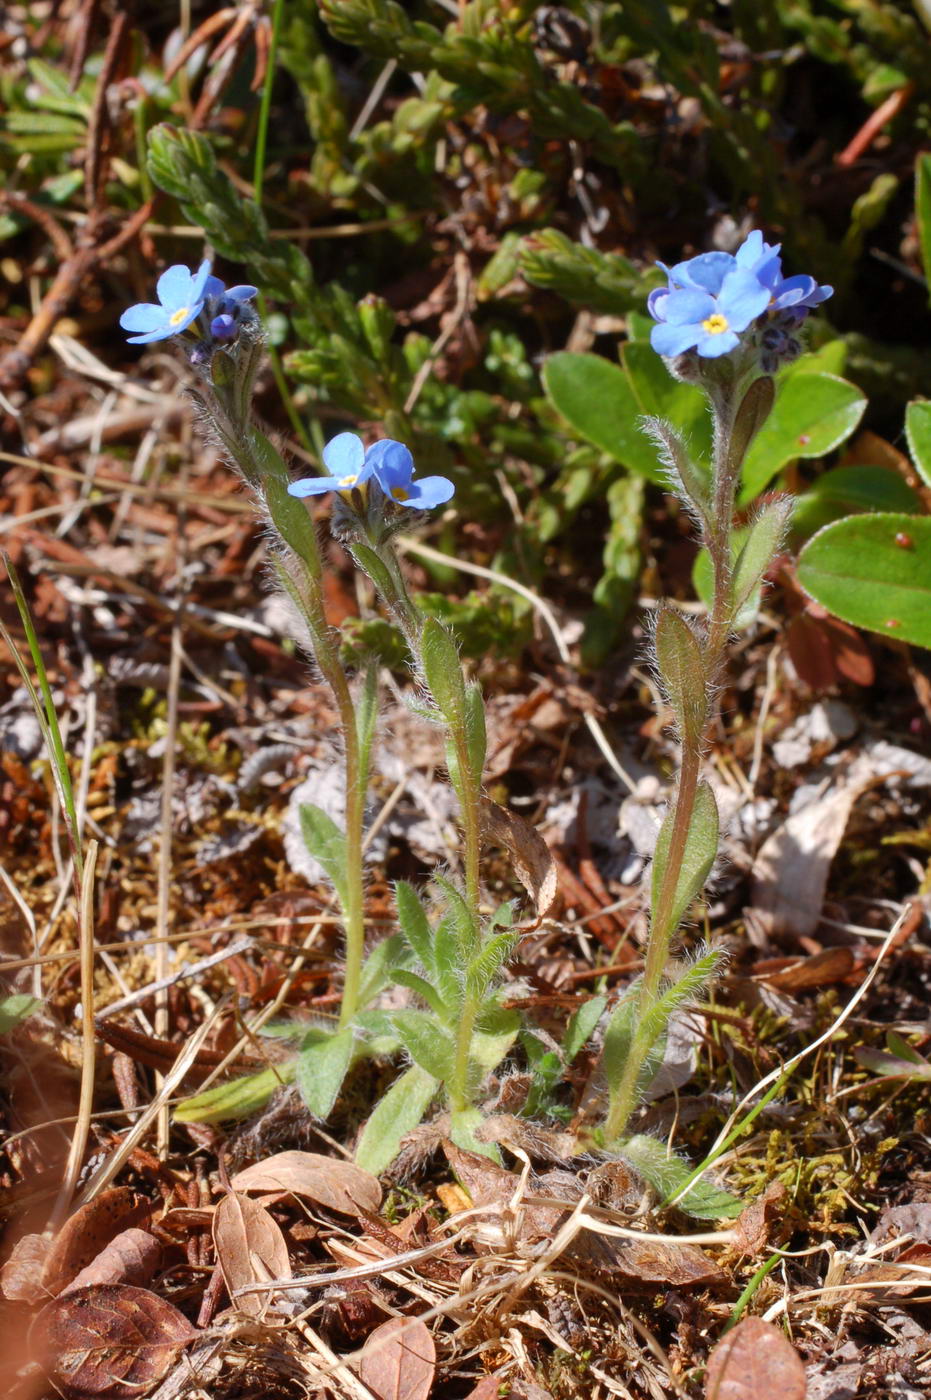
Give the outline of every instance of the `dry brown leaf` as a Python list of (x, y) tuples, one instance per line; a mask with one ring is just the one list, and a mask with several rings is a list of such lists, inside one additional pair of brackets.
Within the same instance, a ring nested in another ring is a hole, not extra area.
[(196, 1328), (171, 1304), (146, 1289), (118, 1284), (88, 1287), (53, 1300), (37, 1317), (32, 1336), (35, 1353), (58, 1390), (69, 1400), (131, 1400), (146, 1393), (167, 1374), (179, 1350), (198, 1335)]
[(622, 1239), (603, 1235), (589, 1229), (579, 1234), (566, 1250), (565, 1257), (583, 1268), (608, 1277), (616, 1284), (623, 1282), (626, 1288), (666, 1286), (677, 1288), (723, 1286), (729, 1282), (728, 1275), (694, 1246), (667, 1241)]
[(158, 1240), (150, 1233), (134, 1227), (122, 1232), (103, 1249), (100, 1254), (63, 1289), (60, 1296), (64, 1296), (80, 1288), (103, 1284), (120, 1283), (145, 1287), (153, 1277), (161, 1262), (162, 1248)]
[(311, 1152), (292, 1150), (276, 1154), (241, 1171), (230, 1181), (233, 1189), (239, 1191), (285, 1191), (309, 1199), (326, 1208), (345, 1215), (356, 1215), (361, 1211), (378, 1212), (383, 1194), (377, 1178), (351, 1163)]
[(356, 1369), (364, 1384), (381, 1400), (426, 1400), (434, 1383), (436, 1354), (432, 1336), (426, 1325), (417, 1319), (391, 1318), (373, 1331), (368, 1338), (359, 1357)]
[(762, 1195), (743, 1210), (734, 1223), (734, 1229), (741, 1252), (752, 1257), (760, 1253), (768, 1245), (772, 1232), (772, 1224), (777, 1221), (784, 1221), (785, 1205), (788, 1193), (783, 1183), (776, 1181), (770, 1183)]
[(548, 847), (538, 831), (521, 817), (489, 799), (483, 799), (482, 816), (485, 840), (501, 846), (508, 852), (515, 873), (532, 899), (537, 919), (541, 920), (553, 905), (558, 889), (558, 877), (556, 864)]
[(741, 1321), (716, 1344), (709, 1357), (705, 1386), (705, 1400), (795, 1400), (806, 1400), (806, 1375), (804, 1365), (796, 1350), (776, 1326), (757, 1317), (748, 1317)]
[(766, 840), (757, 855), (752, 872), (752, 906), (764, 921), (769, 933), (812, 934), (819, 922), (831, 863), (841, 842), (855, 802), (877, 779), (871, 778), (837, 788), (793, 815)]
[(754, 965), (753, 980), (763, 982), (779, 990), (793, 992), (829, 985), (849, 975), (855, 965), (855, 958), (851, 948), (839, 946), (825, 949), (805, 958), (785, 958), (761, 960)]
[(34, 1303), (44, 1292), (41, 1283), (42, 1272), (50, 1249), (50, 1241), (40, 1234), (27, 1234), (18, 1240), (11, 1250), (10, 1255), (0, 1271), (0, 1290), (8, 1300)]
[(124, 1230), (147, 1223), (149, 1212), (148, 1204), (126, 1186), (105, 1191), (77, 1210), (60, 1230), (47, 1257), (41, 1280), (42, 1286), (47, 1293), (55, 1295), (83, 1269), (93, 1262), (105, 1247)]
[(251, 1316), (259, 1317), (267, 1310), (271, 1295), (263, 1292), (249, 1293), (236, 1297), (236, 1290), (272, 1279), (290, 1279), (292, 1275), (286, 1241), (280, 1228), (265, 1208), (245, 1195), (232, 1190), (217, 1204), (213, 1221), (213, 1236), (217, 1257), (230, 1298), (239, 1310)]

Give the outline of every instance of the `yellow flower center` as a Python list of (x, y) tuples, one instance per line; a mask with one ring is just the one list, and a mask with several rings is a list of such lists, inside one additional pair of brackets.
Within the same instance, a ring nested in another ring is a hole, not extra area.
[(172, 326), (177, 326), (188, 317), (190, 310), (188, 307), (182, 307), (175, 311), (169, 318), (169, 324)]
[(714, 335), (722, 333), (729, 329), (729, 324), (725, 316), (719, 313), (714, 313), (702, 322), (703, 329), (706, 333)]
[(394, 499), (401, 502), (407, 501), (410, 497), (410, 493), (401, 487), (395, 487), (391, 489), (391, 494)]
[(358, 474), (343, 477), (339, 481), (339, 489), (348, 489), (355, 485), (358, 479)]

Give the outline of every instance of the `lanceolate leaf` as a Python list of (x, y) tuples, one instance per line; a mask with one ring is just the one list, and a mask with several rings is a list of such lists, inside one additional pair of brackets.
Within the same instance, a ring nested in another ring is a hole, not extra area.
[(397, 1035), (409, 1055), (428, 1075), (439, 1081), (445, 1081), (450, 1078), (453, 1066), (453, 1042), (450, 1034), (439, 1027), (433, 1014), (416, 1010), (402, 1010), (393, 1014), (391, 1019)]
[[(674, 1197), (691, 1174), (691, 1169), (685, 1161), (668, 1151), (665, 1143), (646, 1135), (636, 1135), (623, 1143), (620, 1152), (667, 1201)], [(696, 1218), (707, 1219), (733, 1218), (739, 1215), (745, 1204), (728, 1192), (710, 1182), (699, 1179), (676, 1205), (678, 1209)]]
[(294, 1061), (231, 1081), (181, 1101), (173, 1111), (176, 1122), (215, 1123), (237, 1120), (248, 1116), (262, 1108), (279, 1088), (293, 1080), (295, 1069)]
[(656, 624), (654, 640), (658, 670), (663, 687), (675, 714), (680, 737), (685, 742), (695, 742), (701, 734), (707, 715), (707, 702), (704, 665), (698, 639), (682, 615), (674, 609), (664, 606), (660, 611)]
[[(711, 789), (706, 782), (700, 782), (697, 789), (684, 856), (675, 890), (667, 932), (673, 931), (681, 921), (688, 907), (701, 890), (711, 869), (718, 849), (719, 825), (717, 805)], [(651, 916), (655, 926), (660, 897), (666, 876), (675, 812), (674, 806), (667, 815), (660, 832), (654, 857), (652, 876)]]
[(296, 1083), (302, 1098), (312, 1114), (321, 1119), (327, 1118), (335, 1102), (352, 1059), (354, 1036), (352, 1029), (347, 1029), (303, 1047), (298, 1057), (296, 1072)]
[(834, 449), (850, 435), (858, 424), (866, 406), (866, 399), (856, 386), (834, 375), (797, 373), (788, 377), (780, 384), (772, 411), (750, 447), (742, 473), (741, 503), (748, 503), (761, 493), (782, 468), (795, 459), (819, 457)]
[(420, 1123), (439, 1087), (438, 1081), (416, 1064), (399, 1077), (378, 1103), (363, 1129), (356, 1152), (356, 1164), (377, 1175), (388, 1168), (397, 1154), (402, 1138)]
[(843, 621), (864, 627), (901, 641), (931, 648), (931, 518), (894, 513), (879, 513), (846, 518), (826, 526), (807, 543), (798, 560), (798, 580), (811, 596)]
[(753, 522), (735, 565), (732, 586), (732, 614), (736, 628), (742, 625), (749, 608), (755, 616), (763, 579), (781, 542), (792, 508), (792, 498), (784, 496), (770, 501), (761, 509)]
[(328, 814), (314, 804), (306, 803), (300, 805), (300, 821), (303, 838), (310, 855), (319, 862), (331, 880), (344, 908), (348, 900), (348, 888), (346, 872), (346, 845), (345, 836)]

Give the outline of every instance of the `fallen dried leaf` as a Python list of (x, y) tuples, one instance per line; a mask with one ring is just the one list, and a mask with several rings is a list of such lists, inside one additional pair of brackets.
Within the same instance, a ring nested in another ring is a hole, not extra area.
[(247, 1293), (237, 1297), (236, 1290), (273, 1279), (290, 1279), (292, 1275), (286, 1241), (277, 1223), (265, 1208), (245, 1195), (232, 1190), (217, 1204), (213, 1221), (213, 1236), (217, 1257), (230, 1298), (239, 1310), (251, 1316), (259, 1317), (267, 1310), (271, 1295), (263, 1292)]
[(351, 1163), (310, 1152), (292, 1150), (276, 1154), (241, 1171), (230, 1181), (233, 1189), (239, 1191), (285, 1191), (309, 1199), (326, 1208), (345, 1215), (357, 1215), (361, 1211), (378, 1212), (383, 1194), (377, 1178)]
[(426, 1325), (417, 1319), (392, 1318), (373, 1331), (368, 1338), (359, 1357), (356, 1369), (364, 1383), (380, 1400), (426, 1400), (434, 1384), (436, 1352), (432, 1337)]
[(782, 1400), (806, 1400), (806, 1373), (800, 1356), (777, 1327), (757, 1317), (748, 1317), (741, 1321), (716, 1344), (709, 1356), (705, 1387), (705, 1400), (771, 1400), (777, 1396)]
[(11, 1250), (10, 1255), (0, 1271), (0, 1290), (8, 1300), (32, 1303), (44, 1294), (40, 1281), (51, 1243), (43, 1236), (38, 1234), (27, 1234), (18, 1240)]
[(782, 1182), (774, 1181), (769, 1185), (761, 1196), (742, 1211), (733, 1226), (741, 1252), (752, 1257), (762, 1252), (769, 1242), (772, 1224), (783, 1215), (788, 1191)]
[(848, 976), (853, 969), (855, 962), (853, 951), (848, 947), (831, 947), (804, 958), (784, 958), (761, 960), (754, 965), (754, 980), (763, 982), (780, 990), (792, 992), (829, 985)]
[(131, 1226), (140, 1226), (148, 1221), (149, 1205), (126, 1186), (105, 1191), (77, 1210), (59, 1231), (46, 1260), (41, 1279), (42, 1289), (49, 1294), (56, 1295), (97, 1257), (115, 1237)]
[(134, 1227), (124, 1231), (108, 1244), (88, 1266), (83, 1269), (61, 1292), (60, 1296), (64, 1296), (81, 1288), (96, 1285), (120, 1283), (144, 1287), (153, 1277), (161, 1262), (162, 1247), (157, 1239), (150, 1233)]
[(521, 817), (489, 799), (483, 799), (482, 816), (485, 840), (504, 847), (510, 857), (515, 873), (533, 900), (537, 920), (541, 920), (552, 906), (558, 890), (558, 880), (556, 863), (546, 843), (536, 829)]
[(88, 1287), (55, 1299), (39, 1314), (31, 1336), (36, 1355), (59, 1391), (69, 1400), (129, 1400), (144, 1394), (167, 1374), (178, 1351), (199, 1333), (173, 1305), (146, 1289), (117, 1284)]

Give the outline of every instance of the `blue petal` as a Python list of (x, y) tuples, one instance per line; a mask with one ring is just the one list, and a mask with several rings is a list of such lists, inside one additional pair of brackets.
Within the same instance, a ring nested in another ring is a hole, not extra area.
[(345, 432), (338, 435), (325, 445), (323, 452), (323, 462), (334, 477), (342, 477), (360, 474), (365, 458), (365, 452), (362, 441), (356, 434)]
[(688, 325), (678, 326), (663, 323), (655, 326), (651, 329), (650, 342), (653, 349), (661, 355), (669, 357), (681, 354), (695, 346), (702, 333), (700, 325)]
[(213, 298), (221, 296), (225, 293), (225, 285), (220, 278), (209, 276), (206, 281), (202, 294), (204, 298)]
[(744, 242), (737, 250), (734, 256), (736, 264), (741, 267), (753, 268), (754, 264), (758, 262), (762, 256), (765, 246), (761, 230), (753, 230), (747, 237)]
[(663, 304), (669, 295), (669, 288), (657, 288), (650, 292), (647, 302), (647, 309), (649, 314), (656, 320), (661, 321), (665, 319), (663, 308)]
[(325, 494), (334, 490), (336, 484), (333, 477), (328, 477), (303, 479), (289, 485), (288, 492), (292, 496), (300, 498)]
[(147, 332), (156, 330), (168, 324), (167, 314), (165, 308), (154, 304), (140, 303), (130, 307), (121, 315), (119, 323), (123, 329), (133, 332)]
[(727, 353), (739, 344), (739, 336), (730, 330), (714, 334), (706, 333), (700, 330), (696, 348), (699, 355), (705, 358), (716, 358)]
[(384, 439), (375, 443), (366, 454), (366, 465), (375, 476), (385, 494), (390, 494), (396, 488), (410, 491), (414, 468), (413, 457), (406, 445), (391, 439)]
[(231, 287), (225, 294), (226, 299), (236, 302), (248, 301), (258, 295), (258, 289), (252, 285), (242, 284)]
[(133, 344), (145, 344), (170, 338), (177, 333), (176, 329), (167, 324), (148, 333), (128, 337), (128, 343)]
[(736, 262), (732, 255), (722, 252), (708, 252), (673, 266), (669, 274), (671, 282), (680, 286), (700, 289), (714, 294), (718, 293), (726, 276), (736, 268)]
[(157, 284), (157, 294), (160, 302), (169, 312), (188, 306), (197, 299), (193, 294), (193, 279), (188, 267), (179, 264), (169, 267), (159, 278)]
[(682, 325), (700, 322), (716, 312), (717, 306), (714, 298), (703, 291), (682, 289), (670, 292), (663, 306), (664, 321), (674, 325)]
[(211, 278), (211, 263), (210, 259), (204, 259), (192, 278), (191, 293), (191, 300), (202, 302), (207, 293), (206, 289), (209, 282), (219, 280)]
[(743, 330), (766, 309), (770, 301), (769, 289), (762, 286), (754, 274), (746, 269), (738, 269), (728, 275), (722, 286), (718, 301), (720, 311), (726, 318), (731, 329), (738, 332)]
[(216, 340), (223, 342), (230, 341), (236, 337), (238, 330), (237, 324), (233, 316), (224, 313), (214, 317), (210, 324), (210, 335)]
[(455, 488), (452, 482), (441, 476), (432, 476), (411, 482), (409, 499), (397, 501), (402, 506), (418, 509), (430, 509), (443, 504), (452, 498)]

